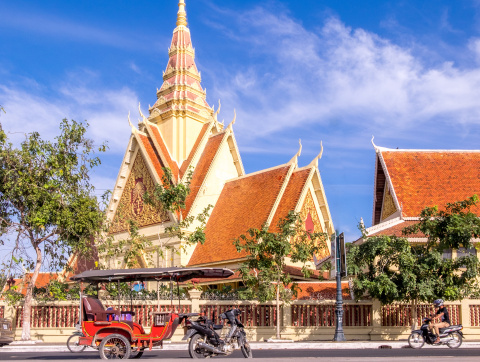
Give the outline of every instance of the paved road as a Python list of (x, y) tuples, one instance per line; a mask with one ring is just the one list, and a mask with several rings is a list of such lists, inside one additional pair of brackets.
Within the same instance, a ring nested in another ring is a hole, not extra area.
[[(480, 349), (474, 348), (462, 348), (455, 350), (444, 347), (417, 350), (407, 349), (361, 349), (351, 350), (347, 349), (341, 350), (320, 350), (316, 349), (306, 350), (254, 350), (254, 358), (271, 362), (273, 358), (277, 361), (286, 361), (293, 362), (293, 359), (310, 359), (315, 358), (321, 360), (357, 361), (370, 362), (378, 360), (383, 362), (387, 359), (392, 359), (396, 362), (411, 361), (421, 361), (432, 357), (438, 360), (472, 361), (478, 362), (480, 355)], [(74, 354), (67, 352), (36, 352), (32, 353), (28, 352), (0, 352), (0, 361), (9, 360), (13, 360), (17, 361), (24, 360), (28, 361), (37, 360), (52, 360), (60, 362), (62, 360), (98, 360), (100, 355), (96, 351)], [(160, 361), (185, 359), (189, 358), (187, 351), (163, 350), (165, 351), (156, 351), (146, 352), (141, 359), (146, 359), (152, 361), (156, 360)], [(237, 359), (245, 361), (240, 351), (237, 351), (233, 354), (225, 358), (232, 362)]]

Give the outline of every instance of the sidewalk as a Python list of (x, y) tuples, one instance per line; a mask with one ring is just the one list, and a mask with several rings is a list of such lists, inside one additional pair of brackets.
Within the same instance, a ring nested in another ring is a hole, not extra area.
[[(257, 342), (250, 342), (252, 350), (285, 349), (356, 349), (403, 348), (409, 348), (407, 341), (351, 341), (343, 342), (314, 341), (310, 342), (277, 343)], [(39, 342), (34, 344), (22, 344), (19, 340), (9, 345), (0, 348), (0, 352), (47, 352), (58, 351), (67, 352), (68, 350), (65, 344), (52, 344)], [(163, 350), (187, 350), (188, 343), (164, 343)], [(460, 348), (480, 348), (480, 341), (474, 341), (470, 342), (464, 341)], [(436, 348), (436, 346), (426, 345), (422, 348)], [(153, 350), (161, 349), (157, 347)]]

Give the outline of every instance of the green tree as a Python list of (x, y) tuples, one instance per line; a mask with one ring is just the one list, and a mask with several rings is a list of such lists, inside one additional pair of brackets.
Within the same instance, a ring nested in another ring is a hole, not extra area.
[[(182, 211), (186, 209), (186, 200), (191, 190), (190, 185), (193, 174), (193, 168), (190, 169), (184, 182), (175, 182), (170, 168), (163, 168), (164, 173), (162, 177), (162, 184), (157, 184), (152, 195), (145, 193), (144, 200), (153, 205), (161, 204), (163, 209), (169, 211), (177, 216), (178, 221), (164, 229), (171, 237), (175, 237), (179, 239), (181, 243), (178, 252), (187, 247), (199, 243), (203, 244), (205, 241), (205, 235), (204, 230), (209, 216), (209, 212), (214, 207), (210, 204), (206, 207), (197, 215), (191, 215), (184, 219)], [(192, 225), (196, 225), (194, 229), (191, 229)]]
[(414, 302), (413, 328), (416, 322), (416, 306), (418, 302), (430, 302), (438, 298), (449, 300), (460, 300), (472, 294), (476, 284), (476, 277), (479, 270), (479, 262), (475, 254), (453, 259), (443, 258), (443, 252), (447, 249), (472, 248), (471, 238), (478, 237), (480, 230), (480, 219), (470, 210), (478, 201), (476, 196), (467, 200), (447, 204), (445, 210), (439, 211), (437, 207), (425, 208), (421, 213), (419, 222), (403, 230), (404, 235), (414, 235), (420, 232), (426, 236), (428, 241), (424, 243), (411, 244), (406, 237), (401, 237), (384, 235), (369, 237), (364, 234), (364, 242), (359, 245), (351, 245), (347, 253), (349, 273), (355, 276), (353, 287), (355, 297), (358, 299), (367, 294), (385, 304), (396, 302)]
[(246, 289), (242, 295), (252, 298), (258, 298), (261, 302), (275, 299), (277, 316), (276, 331), (276, 337), (280, 339), (280, 301), (289, 303), (293, 295), (297, 296), (297, 288), (290, 275), (284, 272), (284, 268), (287, 264), (287, 257), (294, 263), (299, 262), (303, 264), (302, 271), (305, 277), (312, 275), (306, 264), (313, 260), (313, 255), (317, 254), (325, 249), (328, 236), (323, 233), (311, 233), (305, 230), (299, 214), (291, 211), (286, 218), (279, 221), (277, 231), (269, 231), (269, 225), (263, 225), (261, 229), (250, 228), (246, 234), (242, 235), (234, 242), (238, 252), (247, 252), (246, 261), (241, 264), (240, 271)]
[[(17, 148), (8, 142), (6, 133), (0, 130), (0, 235), (2, 244), (13, 242), (16, 252), (14, 261), (26, 271), (31, 271), (32, 275), (27, 281), (26, 295), (24, 300), (22, 340), (30, 340), (30, 328), (31, 306), (35, 283), (42, 266), (49, 270), (60, 270), (67, 264), (68, 258), (73, 252), (86, 253), (91, 249), (91, 241), (101, 229), (105, 219), (89, 177), (89, 171), (100, 164), (100, 159), (96, 156), (93, 141), (86, 137), (87, 124), (64, 120), (60, 124), (60, 133), (53, 141), (43, 140), (37, 132), (26, 135), (26, 139)], [(104, 152), (107, 146), (101, 145), (97, 151)]]

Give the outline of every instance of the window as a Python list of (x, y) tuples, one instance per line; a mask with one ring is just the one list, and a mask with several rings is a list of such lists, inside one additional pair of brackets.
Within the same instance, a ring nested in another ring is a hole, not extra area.
[(442, 258), (443, 259), (452, 259), (452, 249), (446, 249), (443, 251)]
[(463, 248), (459, 248), (457, 251), (457, 258), (463, 257), (467, 256), (472, 255), (476, 256), (477, 254), (476, 249), (474, 248), (467, 249)]

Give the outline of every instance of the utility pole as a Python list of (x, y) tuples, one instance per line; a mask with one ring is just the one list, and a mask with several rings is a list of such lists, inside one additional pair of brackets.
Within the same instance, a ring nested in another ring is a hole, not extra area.
[(344, 242), (344, 235), (342, 232), (340, 235), (336, 236), (335, 240), (336, 276), (337, 291), (336, 296), (336, 307), (335, 311), (336, 319), (336, 326), (335, 333), (333, 341), (339, 342), (347, 340), (344, 335), (343, 326), (343, 301), (341, 283), (341, 274), (342, 270), (341, 255), (341, 242), (345, 243)]

